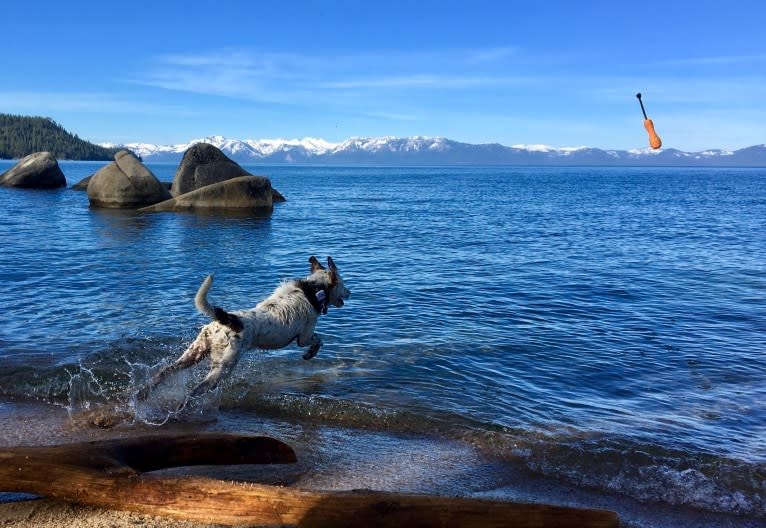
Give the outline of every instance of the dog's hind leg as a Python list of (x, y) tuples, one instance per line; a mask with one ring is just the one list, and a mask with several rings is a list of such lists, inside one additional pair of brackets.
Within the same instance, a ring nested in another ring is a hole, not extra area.
[(232, 364), (224, 363), (214, 363), (205, 378), (198, 384), (194, 388), (190, 393), (190, 397), (195, 397), (215, 388), (222, 377), (230, 371), (234, 366), (232, 361)]
[(187, 404), (190, 398), (196, 397), (216, 387), (223, 376), (229, 373), (236, 364), (236, 357), (231, 357), (227, 356), (226, 359), (219, 361), (211, 361), (211, 369), (203, 380), (195, 386), (193, 390), (189, 394), (176, 408), (176, 412), (180, 412)]
[(241, 338), (235, 334), (230, 340), (223, 350), (219, 351), (215, 350), (211, 353), (211, 364), (209, 372), (206, 376), (190, 393), (190, 397), (195, 397), (207, 391), (215, 388), (222, 377), (228, 374), (234, 368), (238, 361), (242, 350), (242, 345)]
[(205, 330), (203, 331), (179, 358), (173, 363), (164, 367), (153, 377), (152, 381), (138, 392), (136, 397), (140, 401), (145, 400), (153, 389), (163, 381), (167, 377), (175, 372), (192, 366), (199, 362), (210, 354), (210, 346), (209, 339)]

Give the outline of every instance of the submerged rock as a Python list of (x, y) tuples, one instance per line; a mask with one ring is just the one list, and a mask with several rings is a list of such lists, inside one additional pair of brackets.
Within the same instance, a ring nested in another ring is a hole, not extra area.
[(52, 189), (66, 186), (66, 179), (54, 156), (48, 152), (37, 152), (23, 158), (13, 167), (0, 175), (0, 185), (12, 187), (35, 189)]
[(235, 210), (239, 211), (268, 212), (272, 210), (274, 200), (270, 180), (261, 176), (246, 175), (230, 179), (194, 190), (153, 205), (139, 209), (142, 212), (179, 211), (208, 210)]
[(123, 150), (115, 154), (114, 162), (106, 166), (94, 174), (87, 185), (87, 191), (90, 204), (95, 207), (116, 208), (136, 208), (157, 203), (170, 198), (170, 194), (167, 189), (156, 177), (131, 151)]
[(94, 175), (91, 175), (87, 177), (72, 185), (71, 188), (72, 190), (83, 191), (87, 191), (87, 188), (89, 183), (93, 176)]

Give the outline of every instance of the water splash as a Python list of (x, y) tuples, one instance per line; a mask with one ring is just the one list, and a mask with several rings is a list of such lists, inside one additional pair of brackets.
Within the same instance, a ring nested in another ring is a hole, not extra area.
[(147, 425), (156, 426), (161, 426), (171, 421), (198, 422), (215, 421), (220, 402), (221, 388), (195, 397), (189, 395), (191, 383), (195, 377), (193, 372), (183, 371), (175, 373), (164, 380), (150, 391), (145, 399), (138, 398), (138, 393), (151, 379), (156, 367), (146, 369), (144, 365), (133, 365), (134, 371), (133, 379), (141, 382), (135, 383), (131, 392), (130, 404), (135, 414), (136, 420)]
[(149, 393), (146, 399), (138, 399), (138, 392), (145, 387), (158, 367), (123, 358), (123, 369), (97, 369), (81, 362), (74, 368), (66, 367), (65, 371), (68, 375), (66, 404), (62, 404), (66, 409), (71, 421), (78, 425), (111, 428), (120, 426), (129, 427), (140, 425), (160, 427), (170, 422), (206, 422), (215, 420), (220, 401), (220, 390), (192, 398), (188, 398), (189, 388), (195, 377), (192, 372), (181, 372), (171, 376)]

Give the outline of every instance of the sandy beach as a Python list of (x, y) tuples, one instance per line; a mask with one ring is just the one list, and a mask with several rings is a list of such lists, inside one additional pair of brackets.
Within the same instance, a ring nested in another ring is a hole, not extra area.
[(128, 528), (145, 527), (168, 528), (210, 528), (218, 525), (176, 520), (123, 511), (109, 510), (78, 505), (50, 499), (41, 499), (37, 500), (29, 500), (0, 504), (0, 525), (24, 528), (57, 528), (77, 526), (83, 528)]
[[(655, 503), (644, 504), (625, 497), (581, 488), (531, 472), (521, 464), (488, 456), (469, 441), (440, 434), (403, 434), (321, 425), (219, 412), (216, 420), (202, 423), (170, 423), (160, 428), (125, 425), (107, 429), (94, 428), (72, 419), (59, 407), (36, 404), (6, 404), (3, 409), (19, 419), (13, 429), (18, 437), (9, 434), (1, 448), (12, 448), (19, 445), (60, 445), (75, 442), (162, 433), (222, 432), (271, 436), (287, 442), (296, 450), (298, 463), (281, 465), (207, 466), (166, 469), (154, 473), (170, 477), (195, 476), (231, 481), (284, 485), (305, 490), (370, 490), (494, 499), (526, 503), (548, 504), (617, 511), (623, 526), (681, 527), (710, 528), (726, 525), (744, 528), (763, 527), (763, 522), (704, 512), (695, 513), (691, 510)], [(0, 526), (56, 528), (60, 527), (111, 528), (144, 527), (199, 528), (222, 525), (188, 521), (124, 511), (102, 509), (46, 498), (35, 499), (20, 494), (0, 493)]]
[[(307, 490), (350, 490), (361, 489), (456, 496), (464, 494), (466, 485), (487, 490), (503, 484), (509, 477), (469, 444), (434, 436), (392, 434), (252, 417), (242, 421), (220, 412), (217, 420), (198, 423), (170, 423), (160, 428), (123, 424), (110, 429), (92, 427), (82, 416), (71, 418), (59, 407), (34, 404), (7, 405), (5, 411), (24, 417), (15, 430), (19, 438), (0, 447), (11, 449), (20, 445), (47, 446), (166, 433), (194, 433), (208, 431), (263, 435), (278, 438), (292, 445), (298, 456), (298, 463), (279, 465), (205, 466), (165, 469), (153, 473), (170, 477), (206, 477), (220, 480), (284, 485)], [(0, 493), (0, 525), (26, 527), (105, 527), (116, 528), (141, 526), (164, 527), (203, 527), (220, 525), (180, 520), (124, 511), (102, 509), (48, 498), (35, 498), (18, 494)]]

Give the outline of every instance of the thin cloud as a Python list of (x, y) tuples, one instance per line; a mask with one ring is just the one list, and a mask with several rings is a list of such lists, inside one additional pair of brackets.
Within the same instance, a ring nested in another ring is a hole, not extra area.
[(321, 83), (320, 87), (331, 89), (376, 89), (399, 88), (433, 88), (448, 89), (476, 87), (509, 83), (515, 81), (500, 77), (482, 76), (478, 77), (472, 76), (458, 76), (427, 75), (416, 75), (347, 79)]
[(467, 53), (467, 58), (469, 62), (477, 64), (490, 64), (507, 61), (519, 57), (521, 53), (521, 49), (517, 47), (496, 47), (471, 51)]
[(655, 104), (675, 105), (685, 107), (740, 107), (744, 105), (754, 105), (757, 109), (766, 89), (766, 75), (732, 76), (726, 78), (714, 77), (682, 77), (675, 76), (595, 77), (573, 80), (573, 85), (583, 96), (593, 100), (611, 104), (619, 103), (628, 99), (632, 99), (637, 92), (641, 92)]
[(312, 80), (318, 68), (317, 60), (293, 54), (279, 53), (249, 53), (231, 50), (220, 50), (206, 53), (161, 55), (153, 59), (146, 71), (135, 75), (130, 82), (157, 88), (206, 95), (237, 98), (268, 103), (285, 104), (299, 102), (305, 98), (314, 84)]
[(372, 117), (385, 119), (395, 121), (414, 121), (419, 120), (417, 116), (410, 114), (401, 114), (385, 112), (367, 112), (365, 115)]
[(766, 62), (766, 54), (758, 54), (754, 55), (742, 55), (720, 56), (695, 57), (662, 61), (658, 64), (676, 66), (689, 66), (712, 65), (737, 65), (751, 63), (759, 63)]
[(393, 89), (464, 89), (545, 81), (540, 77), (509, 76), (496, 66), (517, 54), (516, 48), (491, 48), (482, 50), (462, 50), (450, 52), (374, 53), (316, 56), (285, 53), (262, 53), (237, 50), (220, 50), (196, 54), (173, 54), (157, 56), (145, 73), (136, 76), (132, 82), (159, 88), (202, 94), (241, 98), (273, 103), (295, 103), (304, 100), (321, 100), (330, 97), (347, 97), (350, 90), (359, 92)]
[(138, 113), (155, 114), (161, 112), (167, 112), (170, 108), (166, 105), (162, 105), (137, 101), (131, 98), (108, 93), (88, 92), (41, 92), (33, 91), (23, 92), (15, 91), (13, 92), (0, 92), (0, 106), (10, 112), (31, 113), (37, 115), (41, 113), (70, 112), (132, 114)]

